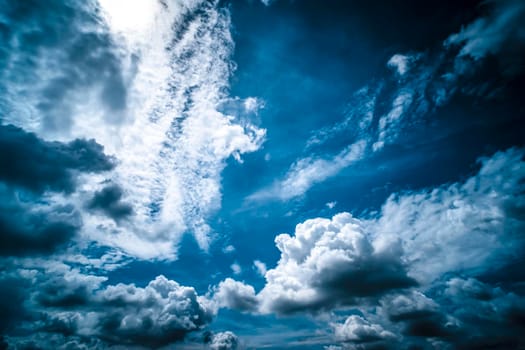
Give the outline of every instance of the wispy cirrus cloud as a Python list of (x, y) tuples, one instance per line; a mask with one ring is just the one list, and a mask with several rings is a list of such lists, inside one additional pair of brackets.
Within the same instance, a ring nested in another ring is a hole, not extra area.
[[(103, 176), (83, 176), (77, 192), (71, 194), (70, 202), (83, 218), (82, 237), (100, 244), (120, 248), (130, 254), (144, 258), (175, 258), (178, 243), (183, 233), (191, 231), (202, 249), (207, 250), (213, 238), (213, 231), (207, 220), (221, 207), (221, 173), (230, 157), (241, 161), (241, 154), (258, 150), (264, 139), (266, 132), (255, 125), (257, 110), (263, 105), (255, 98), (240, 99), (227, 96), (228, 82), (234, 66), (231, 60), (234, 45), (230, 33), (230, 13), (215, 2), (189, 0), (180, 2), (140, 1), (132, 5), (117, 1), (52, 3), (47, 7), (10, 4), (5, 11), (15, 30), (10, 33), (5, 65), (13, 68), (2, 72), (2, 123), (13, 123), (45, 139), (66, 141), (76, 138), (96, 139), (116, 160), (116, 168)], [(34, 40), (39, 50), (33, 52), (29, 45), (19, 45), (31, 32), (34, 25), (50, 27), (48, 36), (35, 34)], [(33, 76), (40, 75), (41, 79), (20, 81), (17, 76)], [(58, 31), (63, 31), (68, 40), (59, 40)], [(225, 111), (231, 111), (240, 115), (230, 115)], [(85, 197), (93, 198), (87, 204)]]
[[(452, 97), (459, 94), (491, 97), (511, 79), (511, 72), (522, 69), (521, 59), (523, 48), (523, 25), (518, 20), (525, 10), (522, 2), (510, 0), (497, 2), (488, 2), (484, 5), (487, 9), (487, 15), (476, 20), (469, 24), (459, 32), (451, 35), (444, 41), (440, 53), (418, 52), (396, 53), (386, 62), (387, 67), (391, 68), (393, 75), (362, 88), (354, 93), (341, 121), (329, 126), (314, 131), (306, 143), (306, 148), (312, 155), (297, 159), (280, 178), (246, 198), (250, 202), (277, 200), (286, 201), (303, 195), (313, 186), (336, 175), (344, 169), (359, 161), (372, 156), (386, 147), (399, 142), (402, 135), (409, 133), (412, 125), (431, 118), (437, 109), (447, 104)], [(339, 155), (316, 155), (311, 149), (318, 149), (330, 141), (343, 136), (350, 142), (364, 141), (366, 146), (364, 152), (352, 162), (341, 162)], [(503, 76), (499, 82), (489, 82), (476, 80), (476, 72), (483, 69), (484, 59), (490, 56), (495, 56), (502, 61), (498, 74)], [(300, 166), (307, 163), (312, 166)]]

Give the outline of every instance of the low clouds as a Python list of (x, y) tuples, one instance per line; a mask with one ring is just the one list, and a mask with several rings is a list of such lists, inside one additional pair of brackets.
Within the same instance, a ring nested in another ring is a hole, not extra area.
[(122, 201), (123, 191), (121, 187), (115, 184), (110, 184), (94, 194), (93, 198), (88, 203), (88, 208), (94, 210), (99, 210), (115, 220), (123, 219), (133, 214), (133, 209), (131, 205)]
[(47, 190), (65, 192), (72, 192), (75, 188), (74, 180), (78, 172), (100, 172), (112, 170), (115, 165), (114, 160), (104, 154), (103, 147), (93, 140), (87, 140), (79, 139), (66, 143), (44, 141), (32, 133), (28, 133), (21, 129), (12, 125), (1, 125), (0, 130), (0, 179), (12, 185), (22, 187), (37, 193), (41, 193)]
[[(258, 313), (275, 313), (283, 315), (298, 313), (320, 313), (355, 308), (364, 314), (349, 316), (344, 323), (334, 323), (334, 337), (346, 347), (358, 349), (381, 348), (397, 348), (397, 341), (423, 347), (450, 344), (458, 348), (469, 348), (470, 341), (482, 348), (488, 344), (501, 348), (522, 344), (515, 336), (525, 311), (524, 298), (517, 293), (479, 282), (475, 277), (486, 275), (520, 258), (525, 242), (521, 234), (525, 224), (523, 213), (525, 168), (524, 150), (511, 149), (481, 159), (479, 172), (465, 181), (417, 192), (393, 195), (387, 199), (380, 212), (359, 220), (347, 213), (336, 214), (332, 219), (311, 219), (297, 225), (294, 235), (282, 234), (274, 239), (281, 255), (276, 267), (266, 270), (266, 284), (257, 294), (250, 285), (229, 279), (220, 283), (214, 297), (219, 306)], [(517, 282), (520, 277), (508, 271), (507, 278)], [(485, 327), (496, 329), (508, 327), (508, 331), (488, 331)], [(474, 331), (471, 327), (482, 327)]]
[(103, 147), (92, 140), (79, 139), (66, 143), (44, 141), (32, 133), (28, 133), (12, 125), (1, 125), (0, 130), (0, 235), (4, 243), (0, 249), (0, 255), (8, 256), (13, 255), (50, 254), (60, 247), (65, 245), (78, 233), (82, 226), (81, 215), (73, 204), (53, 197), (53, 193), (72, 193), (76, 188), (79, 174), (108, 172), (115, 167), (114, 159), (104, 154)]
[(214, 299), (218, 306), (243, 311), (249, 311), (253, 312), (257, 310), (258, 305), (258, 301), (256, 297), (254, 288), (241, 282), (236, 281), (230, 278), (228, 278), (221, 282), (220, 282), (215, 291), (214, 295)]
[[(48, 135), (60, 136), (74, 132), (78, 121), (74, 118), (79, 109), (90, 108), (89, 102), (96, 103), (105, 113), (95, 112), (93, 116), (103, 115), (101, 122), (120, 123), (123, 118), (121, 113), (127, 106), (127, 92), (124, 65), (111, 37), (105, 30), (93, 30), (96, 26), (100, 26), (100, 19), (93, 13), (98, 5), (95, 1), (58, 1), (52, 0), (45, 4), (35, 1), (5, 3), (2, 10), (1, 24), (6, 28), (2, 48), (2, 67), (10, 67), (0, 71), (2, 96), (1, 100), (3, 119), (20, 126), (31, 126), (30, 130), (39, 130)], [(26, 79), (19, 79), (22, 75)]]
[(396, 338), (394, 334), (383, 329), (380, 325), (372, 324), (362, 317), (357, 315), (353, 315), (348, 317), (344, 323), (335, 325), (334, 333), (337, 340), (344, 343), (355, 343), (359, 344), (366, 343), (376, 343), (385, 340), (390, 340)]
[(229, 331), (225, 331), (227, 332), (222, 332), (210, 335), (209, 346), (209, 350), (234, 350), (238, 348), (239, 341), (237, 336), (233, 333)]
[(370, 222), (371, 230), (375, 232), (376, 246), (389, 245), (401, 239), (411, 274), (421, 281), (430, 282), (447, 272), (468, 270), (479, 268), (490, 262), (490, 266), (495, 267), (503, 261), (518, 256), (523, 244), (523, 237), (519, 234), (524, 226), (523, 207), (523, 181), (525, 174), (522, 150), (511, 149), (481, 160), (482, 165), (479, 173), (464, 182), (417, 193), (402, 195), (393, 195), (384, 203), (379, 219)]
[(36, 209), (32, 208), (33, 202), (26, 203), (21, 205), (16, 199), (0, 192), (0, 197), (2, 201), (0, 205), (0, 238), (3, 242), (0, 248), (0, 256), (17, 256), (46, 254), (50, 254), (58, 249), (67, 245), (70, 241), (78, 232), (81, 226), (81, 223), (79, 215), (72, 206), (54, 206), (46, 208)]
[[(209, 323), (214, 315), (213, 309), (205, 299), (197, 294), (194, 288), (183, 286), (162, 276), (158, 276), (144, 287), (137, 287), (133, 284), (104, 285), (106, 277), (84, 274), (65, 265), (52, 265), (44, 271), (32, 273), (33, 287), (29, 289), (31, 303), (26, 302), (25, 311), (28, 323), (23, 323), (25, 329), (33, 333), (34, 337), (10, 338), (13, 346), (20, 345), (29, 341), (37, 342), (39, 347), (51, 349), (53, 337), (60, 335), (64, 337), (62, 344), (72, 341), (80, 341), (80, 345), (90, 348), (103, 349), (112, 345), (135, 346), (142, 348), (156, 348), (184, 340), (188, 333), (200, 330)], [(219, 344), (234, 344), (232, 337), (225, 336), (215, 342)], [(38, 337), (39, 334), (49, 334), (47, 343)], [(93, 346), (89, 344), (97, 341), (99, 345)]]
[(281, 258), (276, 268), (269, 270), (266, 274), (267, 283), (260, 293), (262, 310), (286, 314), (301, 311), (311, 311), (327, 309), (337, 306), (355, 304), (359, 298), (374, 297), (395, 289), (412, 287), (417, 283), (407, 276), (399, 257), (401, 252), (394, 247), (389, 251), (378, 251), (372, 245), (363, 229), (360, 221), (347, 214), (337, 214), (332, 220), (322, 219), (311, 219), (297, 226), (294, 237), (284, 234), (276, 237), (276, 244), (281, 253)]

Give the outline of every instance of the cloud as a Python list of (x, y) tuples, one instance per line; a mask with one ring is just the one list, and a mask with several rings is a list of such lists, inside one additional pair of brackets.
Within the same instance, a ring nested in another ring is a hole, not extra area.
[(93, 140), (87, 140), (79, 139), (66, 143), (44, 141), (35, 135), (12, 125), (1, 125), (0, 130), (0, 180), (38, 193), (48, 190), (54, 191), (71, 192), (75, 189), (75, 175), (79, 172), (100, 172), (112, 170), (115, 166), (114, 159), (105, 155), (102, 147)]
[[(202, 249), (207, 251), (215, 235), (207, 220), (221, 208), (221, 174), (231, 156), (240, 162), (242, 154), (258, 150), (264, 140), (265, 130), (256, 127), (251, 117), (256, 113), (255, 99), (230, 98), (226, 93), (233, 66), (230, 59), (234, 47), (230, 32), (230, 13), (213, 2), (188, 1), (165, 4), (155, 15), (159, 25), (151, 43), (147, 32), (145, 40), (134, 41), (132, 32), (124, 33), (129, 39), (129, 49), (140, 51), (141, 58), (131, 91), (135, 91), (129, 101), (137, 104), (137, 109), (129, 112), (135, 117), (133, 122), (119, 129), (119, 144), (108, 138), (104, 143), (110, 144), (120, 162), (112, 179), (123, 188), (128, 202), (133, 203), (134, 214), (131, 223), (134, 229), (121, 225), (107, 224), (107, 230), (114, 234), (92, 235), (92, 239), (108, 245), (120, 247), (130, 254), (144, 258), (176, 258), (176, 246), (184, 232), (191, 232)], [(241, 115), (226, 114), (229, 110)]]
[[(525, 27), (520, 19), (525, 12), (524, 2), (517, 0), (487, 1), (488, 14), (469, 24), (458, 33), (448, 36), (438, 55), (427, 52), (396, 53), (385, 63), (395, 74), (371, 83), (356, 91), (352, 96), (341, 121), (314, 131), (306, 143), (306, 150), (319, 148), (330, 141), (340, 142), (343, 136), (348, 145), (333, 157), (303, 156), (291, 164), (283, 178), (249, 196), (248, 201), (289, 200), (304, 195), (311, 187), (336, 175), (342, 170), (393, 144), (400, 142), (400, 136), (406, 133), (413, 125), (431, 117), (436, 109), (447, 104), (452, 97), (459, 94), (491, 98), (502, 92), (523, 68), (522, 60), (525, 38)], [(363, 154), (351, 162), (341, 162), (340, 156), (357, 140), (365, 145)], [(501, 62), (496, 68), (482, 59), (494, 54)], [(485, 78), (486, 70), (490, 71), (489, 76)]]
[(233, 263), (230, 267), (231, 267), (233, 273), (237, 275), (241, 273), (242, 271), (242, 270), (241, 266), (237, 263)]
[(121, 187), (115, 184), (110, 184), (94, 194), (93, 198), (88, 203), (88, 208), (94, 210), (99, 210), (115, 220), (118, 220), (126, 218), (133, 214), (133, 209), (131, 205), (127, 203), (123, 203), (121, 200), (123, 196), (123, 191)]
[(258, 301), (255, 295), (255, 291), (253, 287), (229, 278), (228, 278), (218, 284), (214, 293), (213, 299), (219, 307), (224, 307), (244, 311), (255, 311), (258, 306)]
[(44, 141), (35, 135), (12, 125), (1, 125), (0, 130), (0, 235), (4, 243), (0, 249), (0, 255), (15, 256), (38, 254), (50, 254), (67, 244), (80, 230), (82, 226), (81, 214), (73, 205), (56, 193), (62, 193), (67, 195), (76, 190), (78, 175), (83, 174), (107, 172), (113, 169), (115, 165), (114, 159), (105, 155), (102, 146), (91, 140), (78, 139), (67, 143)]
[(67, 245), (70, 241), (78, 232), (81, 226), (81, 221), (78, 213), (71, 205), (61, 206), (58, 205), (45, 208), (33, 208), (33, 203), (20, 204), (17, 199), (7, 194), (0, 190), (0, 238), (3, 243), (0, 248), (0, 256), (22, 256), (31, 255), (50, 254)]
[(265, 263), (261, 261), (255, 259), (253, 263), (256, 270), (261, 276), (263, 276), (265, 275), (267, 271), (267, 267)]
[[(144, 287), (138, 287), (133, 284), (106, 284), (107, 277), (84, 274), (63, 264), (47, 264), (47, 267), (34, 269), (29, 276), (32, 281), (32, 286), (29, 290), (30, 297), (25, 303), (28, 322), (19, 324), (34, 335), (47, 334), (50, 339), (56, 336), (63, 336), (62, 344), (78, 341), (85, 346), (95, 341), (101, 343), (94, 348), (104, 348), (114, 345), (156, 348), (182, 341), (188, 333), (200, 330), (209, 323), (214, 315), (213, 306), (203, 297), (196, 294), (195, 288), (183, 286), (162, 276), (158, 276)], [(42, 341), (37, 338), (25, 337), (20, 338), (10, 337), (9, 342), (15, 347), (29, 341)], [(52, 345), (48, 343), (41, 346), (48, 349)], [(19, 279), (24, 280), (20, 274)]]
[[(101, 26), (100, 19), (93, 14), (97, 5), (95, 1), (70, 1), (66, 3), (60, 1), (52, 0), (44, 5), (36, 1), (10, 3), (3, 6), (2, 24), (8, 28), (3, 41), (1, 66), (10, 68), (0, 72), (0, 90), (6, 92), (0, 97), (4, 121), (9, 123), (30, 126), (33, 131), (40, 130), (46, 134), (58, 136), (71, 133), (76, 125), (75, 114), (81, 108), (90, 109), (94, 102), (100, 109), (94, 116), (100, 117), (99, 121), (113, 124), (122, 122), (125, 118), (122, 113), (128, 102), (127, 80), (123, 59), (115, 49), (113, 40), (107, 31)], [(39, 31), (33, 28), (45, 28)], [(18, 79), (21, 75), (27, 79)]]
[(392, 290), (414, 286), (416, 282), (407, 276), (404, 266), (399, 258), (402, 251), (393, 246), (388, 250), (379, 251), (373, 247), (360, 222), (348, 213), (335, 215), (332, 219), (310, 219), (296, 227), (295, 235), (282, 234), (276, 237), (276, 244), (282, 255), (276, 268), (268, 270), (265, 276), (267, 283), (258, 295), (262, 311), (286, 314), (303, 311), (327, 310), (342, 305), (354, 305), (362, 298), (379, 296)]
[(397, 338), (394, 334), (383, 329), (380, 325), (372, 324), (362, 317), (357, 315), (352, 315), (347, 318), (344, 324), (334, 324), (334, 331), (336, 339), (341, 342), (358, 343), (356, 344), (365, 343), (374, 343), (385, 340), (391, 340)]
[(238, 348), (239, 341), (237, 336), (233, 332), (229, 331), (224, 331), (226, 332), (221, 332), (210, 335), (209, 345), (209, 349), (214, 350), (234, 350)]
[(369, 229), (375, 233), (375, 246), (389, 245), (400, 240), (403, 246), (404, 260), (409, 264), (409, 273), (421, 282), (430, 282), (451, 271), (465, 271), (473, 269), (486, 268), (488, 264), (497, 264), (517, 254), (524, 241), (518, 234), (523, 227), (523, 181), (525, 174), (522, 150), (511, 149), (504, 152), (498, 152), (491, 157), (481, 159), (481, 168), (478, 173), (463, 183), (457, 183), (431, 190), (401, 195), (392, 195), (384, 204), (377, 220), (371, 221)]
[[(334, 323), (334, 340), (342, 344), (343, 348), (363, 349), (380, 348), (396, 348), (399, 341), (408, 346), (467, 348), (514, 348), (524, 345), (515, 335), (520, 333), (525, 310), (522, 294), (522, 273), (510, 267), (522, 263), (521, 253), (525, 245), (522, 234), (525, 222), (524, 209), (525, 150), (512, 148), (480, 159), (479, 171), (464, 181), (419, 191), (394, 194), (386, 200), (380, 211), (358, 220), (349, 213), (336, 214), (332, 219), (314, 218), (297, 225), (293, 235), (283, 234), (276, 236), (275, 243), (281, 254), (276, 266), (265, 272), (266, 283), (257, 294), (251, 285), (229, 279), (223, 281), (215, 291), (218, 306), (256, 313), (285, 315), (307, 313), (319, 316), (320, 321), (353, 311), (344, 324)], [(492, 282), (480, 282), (480, 277)]]
[(405, 55), (401, 54), (394, 54), (389, 60), (387, 63), (387, 66), (395, 70), (400, 77), (404, 76), (411, 68), (412, 63), (419, 58), (418, 57), (418, 56)]
[(293, 164), (282, 180), (276, 181), (273, 185), (268, 188), (263, 189), (251, 195), (246, 199), (249, 201), (258, 201), (276, 198), (285, 201), (304, 194), (307, 190), (315, 184), (319, 183), (335, 175), (345, 168), (361, 159), (364, 155), (366, 144), (364, 141), (357, 141), (349, 146), (333, 157), (327, 159), (311, 157), (300, 159)]
[[(175, 2), (146, 2), (123, 8), (118, 2), (76, 1), (65, 3), (53, 0), (45, 6), (34, 2), (10, 5), (2, 9), (2, 24), (9, 29), (2, 65), (11, 67), (1, 73), (0, 91), (5, 91), (0, 100), (3, 124), (13, 124), (40, 139), (47, 150), (55, 148), (51, 140), (59, 140), (73, 148), (86, 151), (85, 156), (93, 155), (99, 144), (117, 160), (114, 169), (104, 178), (86, 175), (82, 188), (72, 195), (83, 218), (82, 237), (102, 245), (120, 248), (128, 254), (143, 258), (177, 258), (176, 250), (183, 232), (191, 232), (202, 249), (207, 250), (215, 235), (208, 221), (221, 207), (221, 174), (230, 157), (242, 162), (241, 155), (258, 150), (264, 140), (265, 130), (257, 127), (257, 111), (264, 105), (259, 99), (230, 97), (227, 93), (230, 76), (234, 68), (232, 60), (233, 42), (230, 32), (230, 13), (217, 2), (190, 0)], [(69, 173), (75, 171), (76, 162), (68, 167), (58, 164), (48, 169), (26, 169), (46, 171), (40, 177), (18, 176), (19, 182), (38, 191), (45, 191), (39, 179), (47, 178), (46, 186), (71, 193), (75, 187)], [(107, 180), (119, 186), (104, 189), (99, 186)], [(82, 166), (95, 167), (97, 159), (86, 160)], [(45, 28), (41, 33), (33, 31), (34, 27)], [(85, 206), (86, 196), (95, 197)], [(226, 104), (237, 107), (224, 110)], [(30, 77), (20, 81), (19, 76)]]
[(516, 0), (506, 0), (502, 1), (489, 1), (484, 4), (493, 8), (488, 15), (480, 18), (469, 24), (458, 33), (452, 35), (445, 41), (445, 45), (457, 45), (461, 47), (460, 55), (468, 55), (478, 60), (490, 54), (498, 54), (502, 51), (512, 50), (512, 46), (518, 43), (522, 43), (525, 38), (525, 25), (523, 25), (522, 17), (525, 13), (525, 5), (522, 1)]

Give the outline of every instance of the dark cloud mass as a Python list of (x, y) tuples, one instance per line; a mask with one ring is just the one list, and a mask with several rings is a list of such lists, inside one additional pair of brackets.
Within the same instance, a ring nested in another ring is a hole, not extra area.
[(72, 192), (75, 187), (75, 172), (99, 172), (111, 170), (114, 166), (114, 161), (103, 153), (103, 147), (92, 140), (79, 139), (66, 143), (44, 141), (37, 136), (12, 125), (1, 125), (0, 130), (0, 180), (12, 185), (22, 187), (37, 193), (41, 193), (47, 190), (66, 192)]
[[(159, 348), (183, 340), (188, 333), (199, 330), (208, 324), (214, 315), (214, 310), (204, 297), (198, 295), (193, 287), (185, 287), (160, 275), (143, 287), (137, 287), (133, 284), (125, 284), (105, 285), (106, 277), (84, 274), (77, 270), (61, 264), (52, 264), (43, 269), (38, 268), (30, 284), (23, 278), (1, 280), (2, 286), (12, 285), (2, 289), (5, 296), (15, 296), (11, 304), (1, 303), (0, 307), (5, 317), (1, 324), (3, 332), (15, 322), (22, 328), (10, 333), (16, 337), (8, 339), (14, 348), (23, 348), (31, 343), (37, 348), (48, 349), (70, 343), (70, 348), (75, 348), (73, 344), (90, 349), (105, 349), (113, 346), (136, 347), (143, 349)], [(235, 349), (237, 338), (227, 333), (219, 333), (213, 342), (216, 349)], [(30, 332), (33, 336), (17, 339), (16, 335)], [(22, 294), (18, 285), (26, 287)], [(25, 307), (21, 305), (26, 297)]]
[(115, 220), (119, 220), (127, 217), (133, 214), (133, 209), (131, 205), (121, 201), (123, 194), (122, 188), (115, 184), (111, 184), (96, 192), (93, 197), (87, 204), (90, 209), (102, 211), (104, 213)]
[(0, 255), (12, 255), (49, 254), (65, 244), (77, 233), (81, 226), (80, 213), (71, 204), (51, 204), (49, 200), (41, 197), (46, 192), (59, 192), (70, 193), (74, 191), (76, 186), (76, 177), (79, 173), (102, 172), (114, 169), (114, 160), (103, 153), (103, 148), (93, 140), (83, 140), (79, 139), (66, 143), (44, 141), (35, 135), (12, 125), (1, 125), (0, 130), (0, 236), (3, 242), (0, 248)]

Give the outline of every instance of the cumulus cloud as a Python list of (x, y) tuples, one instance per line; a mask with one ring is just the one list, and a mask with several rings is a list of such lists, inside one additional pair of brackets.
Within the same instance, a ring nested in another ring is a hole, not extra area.
[[(336, 214), (332, 219), (317, 218), (307, 220), (297, 226), (293, 235), (281, 234), (274, 239), (281, 255), (277, 265), (265, 272), (266, 283), (258, 293), (250, 285), (229, 279), (221, 283), (214, 294), (219, 306), (259, 313), (273, 313), (288, 315), (301, 312), (317, 315), (332, 311), (359, 310), (363, 316), (351, 315), (344, 324), (334, 323), (334, 338), (345, 348), (363, 349), (376, 348), (396, 348), (397, 340), (409, 345), (426, 347), (447, 346), (461, 348), (470, 346), (504, 348), (520, 346), (522, 342), (516, 337), (525, 312), (520, 273), (510, 270), (505, 273), (507, 281), (500, 283), (500, 271), (522, 260), (521, 253), (525, 245), (522, 235), (525, 219), (523, 215), (525, 169), (524, 150), (511, 149), (480, 159), (480, 171), (465, 181), (416, 192), (395, 194), (388, 198), (380, 211), (360, 220), (347, 213)], [(490, 284), (478, 281), (477, 275), (495, 281)]]
[(0, 249), (0, 255), (50, 254), (60, 247), (65, 245), (78, 233), (82, 226), (81, 215), (73, 204), (61, 198), (54, 198), (58, 193), (69, 194), (77, 188), (77, 179), (79, 174), (98, 173), (110, 171), (115, 167), (114, 159), (105, 155), (102, 146), (91, 140), (78, 139), (67, 143), (44, 141), (35, 135), (12, 125), (1, 125), (0, 130), (0, 235), (4, 243)]
[(327, 309), (342, 305), (354, 305), (359, 298), (375, 297), (399, 288), (406, 288), (415, 285), (415, 281), (408, 277), (400, 258), (401, 251), (395, 246), (388, 250), (379, 251), (374, 248), (363, 228), (361, 222), (346, 213), (335, 215), (332, 220), (326, 219), (312, 219), (296, 226), (295, 235), (282, 234), (276, 237), (276, 244), (282, 255), (276, 268), (268, 270), (266, 274), (266, 284), (258, 295), (261, 301), (261, 311), (286, 314), (301, 311), (311, 311)]
[(233, 332), (229, 331), (224, 331), (226, 332), (221, 332), (213, 334), (210, 337), (208, 347), (212, 350), (234, 350), (238, 348), (239, 341), (237, 336)]
[(75, 175), (79, 172), (100, 172), (112, 170), (115, 166), (114, 159), (104, 154), (103, 147), (93, 140), (78, 139), (68, 143), (54, 142), (48, 142), (41, 139), (33, 133), (29, 133), (12, 125), (1, 125), (0, 130), (0, 180), (15, 186), (22, 187), (40, 193), (47, 190), (68, 192), (72, 192), (75, 188)]
[(242, 270), (241, 266), (237, 263), (233, 263), (230, 267), (231, 267), (233, 273), (237, 275), (241, 273), (242, 271)]
[(261, 276), (263, 276), (265, 275), (267, 271), (267, 267), (265, 263), (259, 260), (254, 260), (254, 262), (253, 263), (256, 270)]
[(254, 288), (241, 282), (236, 281), (230, 278), (227, 278), (216, 287), (213, 298), (219, 307), (224, 307), (244, 311), (256, 311), (258, 306), (258, 301), (256, 297)]
[(338, 324), (334, 325), (334, 332), (337, 340), (343, 342), (358, 343), (372, 343), (396, 338), (394, 334), (383, 329), (380, 325), (372, 324), (361, 316), (353, 315), (347, 318), (344, 324)]
[[(200, 330), (209, 323), (214, 315), (214, 309), (207, 299), (197, 294), (194, 288), (183, 286), (160, 275), (143, 287), (138, 287), (133, 284), (123, 284), (105, 285), (107, 277), (84, 274), (63, 264), (48, 264), (46, 268), (27, 270), (25, 278), (29, 278), (33, 286), (29, 288), (30, 302), (25, 302), (26, 321), (22, 327), (35, 335), (48, 334), (50, 339), (54, 336), (63, 336), (62, 343), (78, 341), (86, 347), (89, 342), (98, 341), (101, 349), (111, 345), (136, 346), (143, 348), (156, 348), (183, 340), (188, 333)], [(8, 339), (15, 347), (29, 341), (39, 340), (30, 337), (12, 338)], [(25, 280), (20, 271), (18, 280)], [(48, 343), (42, 346), (46, 348), (52, 345)]]
[(0, 185), (0, 238), (3, 242), (0, 248), (0, 256), (20, 256), (31, 255), (50, 254), (62, 247), (66, 246), (70, 241), (78, 232), (81, 226), (81, 223), (79, 215), (72, 206), (68, 205), (63, 206), (57, 205), (41, 208), (33, 208), (33, 202), (21, 203), (14, 197), (4, 192), (3, 186)]

